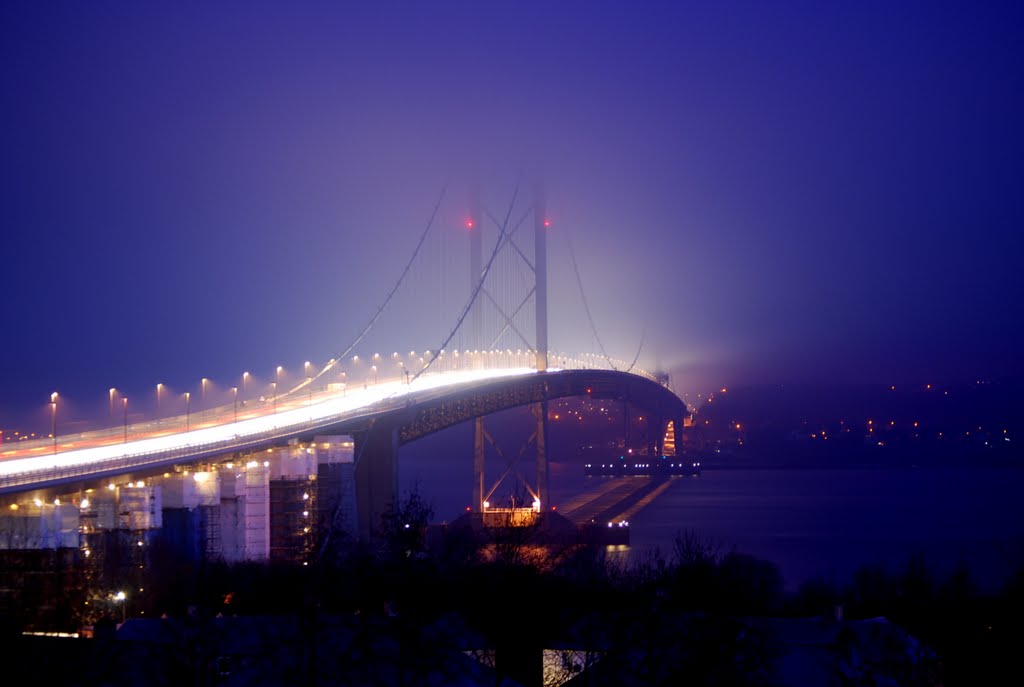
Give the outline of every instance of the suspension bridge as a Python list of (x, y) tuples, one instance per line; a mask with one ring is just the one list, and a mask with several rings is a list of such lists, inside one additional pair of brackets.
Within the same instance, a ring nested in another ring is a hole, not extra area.
[[(337, 355), (321, 365), (306, 364), (305, 375), (286, 385), (279, 379), (258, 389), (233, 388), (228, 402), (193, 409), (190, 393), (185, 393), (183, 413), (129, 422), (127, 398), (122, 399), (123, 422), (81, 433), (59, 435), (57, 429), (58, 395), (52, 396), (53, 436), (0, 447), (0, 535), (7, 531), (8, 548), (30, 532), (47, 541), (70, 540), (71, 521), (95, 514), (101, 502), (121, 515), (150, 508), (134, 525), (160, 526), (160, 507), (196, 508), (225, 505), (232, 498), (238, 558), (264, 557), (273, 547), (274, 482), (288, 482), (304, 514), (286, 527), (293, 544), (310, 533), (311, 485), (320, 478), (318, 514), (334, 523), (347, 510), (347, 525), (367, 537), (397, 498), (397, 463), (399, 447), (429, 434), (465, 422), (474, 422), (472, 481), (472, 509), (484, 513), (500, 481), (515, 476), (533, 497), (532, 510), (539, 513), (549, 509), (547, 437), (548, 401), (570, 397), (615, 398), (641, 407), (649, 419), (645, 453), (654, 456), (665, 452), (664, 438), (681, 425), (688, 409), (662, 380), (636, 367), (639, 350), (631, 363), (609, 357), (598, 334), (574, 252), (570, 251), (572, 269), (598, 353), (564, 353), (548, 349), (548, 233), (553, 229), (540, 190), (525, 204), (516, 189), (503, 212), (497, 214), (483, 207), (478, 191), (470, 194), (461, 240), (469, 249), (453, 250), (451, 233), (435, 231), (447, 191), (443, 189), (402, 272), (365, 325)], [(420, 319), (435, 347), (419, 352), (363, 353), (405, 290), (416, 298), (464, 302), (447, 316)], [(532, 409), (536, 424), (529, 441), (534, 461), (531, 480), (514, 460), (508, 461), (495, 483), (487, 486), (487, 415), (524, 405)], [(24, 520), (28, 514), (44, 523), (41, 534)], [(109, 514), (98, 519), (124, 526), (126, 521)], [(463, 256), (468, 268), (456, 269), (456, 256)], [(489, 251), (484, 252), (486, 227), (490, 227)], [(324, 485), (333, 479), (336, 488), (329, 495)], [(469, 276), (456, 281), (457, 271)]]

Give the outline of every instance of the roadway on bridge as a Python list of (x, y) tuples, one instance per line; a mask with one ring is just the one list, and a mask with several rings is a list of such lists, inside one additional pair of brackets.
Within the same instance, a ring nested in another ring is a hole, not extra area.
[(408, 383), (402, 380), (384, 380), (352, 389), (330, 390), (300, 394), (275, 403), (264, 401), (254, 408), (251, 404), (239, 406), (237, 410), (233, 404), (196, 414), (194, 425), (183, 416), (129, 426), (127, 442), (122, 428), (109, 428), (71, 437), (58, 437), (56, 453), (52, 443), (45, 440), (0, 452), (0, 488), (28, 483), (54, 473), (87, 474), (91, 470), (102, 472), (111, 466), (124, 467), (124, 461), (131, 459), (139, 466), (147, 465), (147, 457), (159, 458), (173, 455), (185, 461), (190, 451), (201, 454), (214, 450), (225, 452), (250, 445), (254, 439), (265, 440), (288, 437), (315, 427), (383, 413), (413, 402), (429, 401), (459, 386), (536, 374), (530, 367), (448, 372), (423, 376)]

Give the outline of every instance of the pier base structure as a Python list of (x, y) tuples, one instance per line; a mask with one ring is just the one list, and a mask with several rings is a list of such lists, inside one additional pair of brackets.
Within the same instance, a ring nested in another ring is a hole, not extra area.
[[(531, 413), (536, 422), (536, 428), (516, 454), (509, 458), (488, 432), (482, 416), (474, 419), (473, 500), (472, 511), (480, 516), (480, 520), (485, 527), (524, 527), (534, 525), (539, 515), (543, 513), (548, 491), (546, 439), (547, 425), (547, 402), (538, 402), (530, 405)], [(531, 501), (522, 505), (497, 505), (491, 502), (496, 491), (506, 478), (512, 475), (516, 477), (520, 485), (529, 494)], [(506, 463), (506, 468), (489, 489), (485, 489), (486, 448), (489, 444)], [(518, 469), (519, 460), (529, 450), (531, 443), (536, 452), (536, 485), (532, 485)]]

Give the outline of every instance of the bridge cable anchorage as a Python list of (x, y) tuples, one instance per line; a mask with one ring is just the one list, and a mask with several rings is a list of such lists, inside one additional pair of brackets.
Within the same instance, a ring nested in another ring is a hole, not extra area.
[(398, 279), (367, 324), (359, 334), (347, 347), (344, 351), (329, 362), (314, 376), (303, 381), (284, 395), (289, 395), (306, 387), (325, 374), (342, 361), (365, 337), (381, 316), (408, 275), (422, 248), (428, 235), (433, 227), (438, 211), (446, 194), (451, 178), (450, 176), (444, 183), (428, 221), (421, 235), (413, 252)]
[(502, 246), (508, 227), (511, 214), (518, 196), (522, 175), (519, 175), (501, 230), (494, 249), (485, 266), (468, 301), (464, 307), (454, 327), (439, 347), (433, 350), (430, 358), (409, 381), (410, 384), (426, 372), (439, 357), (440, 351), (445, 350), (452, 339), (461, 327), (482, 290), (485, 281)]
[(568, 228), (565, 228), (563, 233), (566, 237), (572, 264), (584, 309), (593, 334), (596, 340), (602, 355), (604, 357), (611, 369), (617, 372), (620, 371), (609, 356), (599, 335), (592, 315), (582, 282), (575, 254), (572, 240)]

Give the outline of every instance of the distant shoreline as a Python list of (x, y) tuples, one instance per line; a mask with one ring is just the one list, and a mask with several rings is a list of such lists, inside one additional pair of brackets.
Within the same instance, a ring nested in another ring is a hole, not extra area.
[(774, 463), (736, 463), (724, 465), (710, 465), (701, 463), (701, 471), (744, 470), (877, 470), (954, 470), (958, 469), (985, 470), (1019, 470), (1024, 469), (1024, 465), (1004, 464), (907, 464), (886, 464), (882, 463), (862, 464), (796, 464)]

